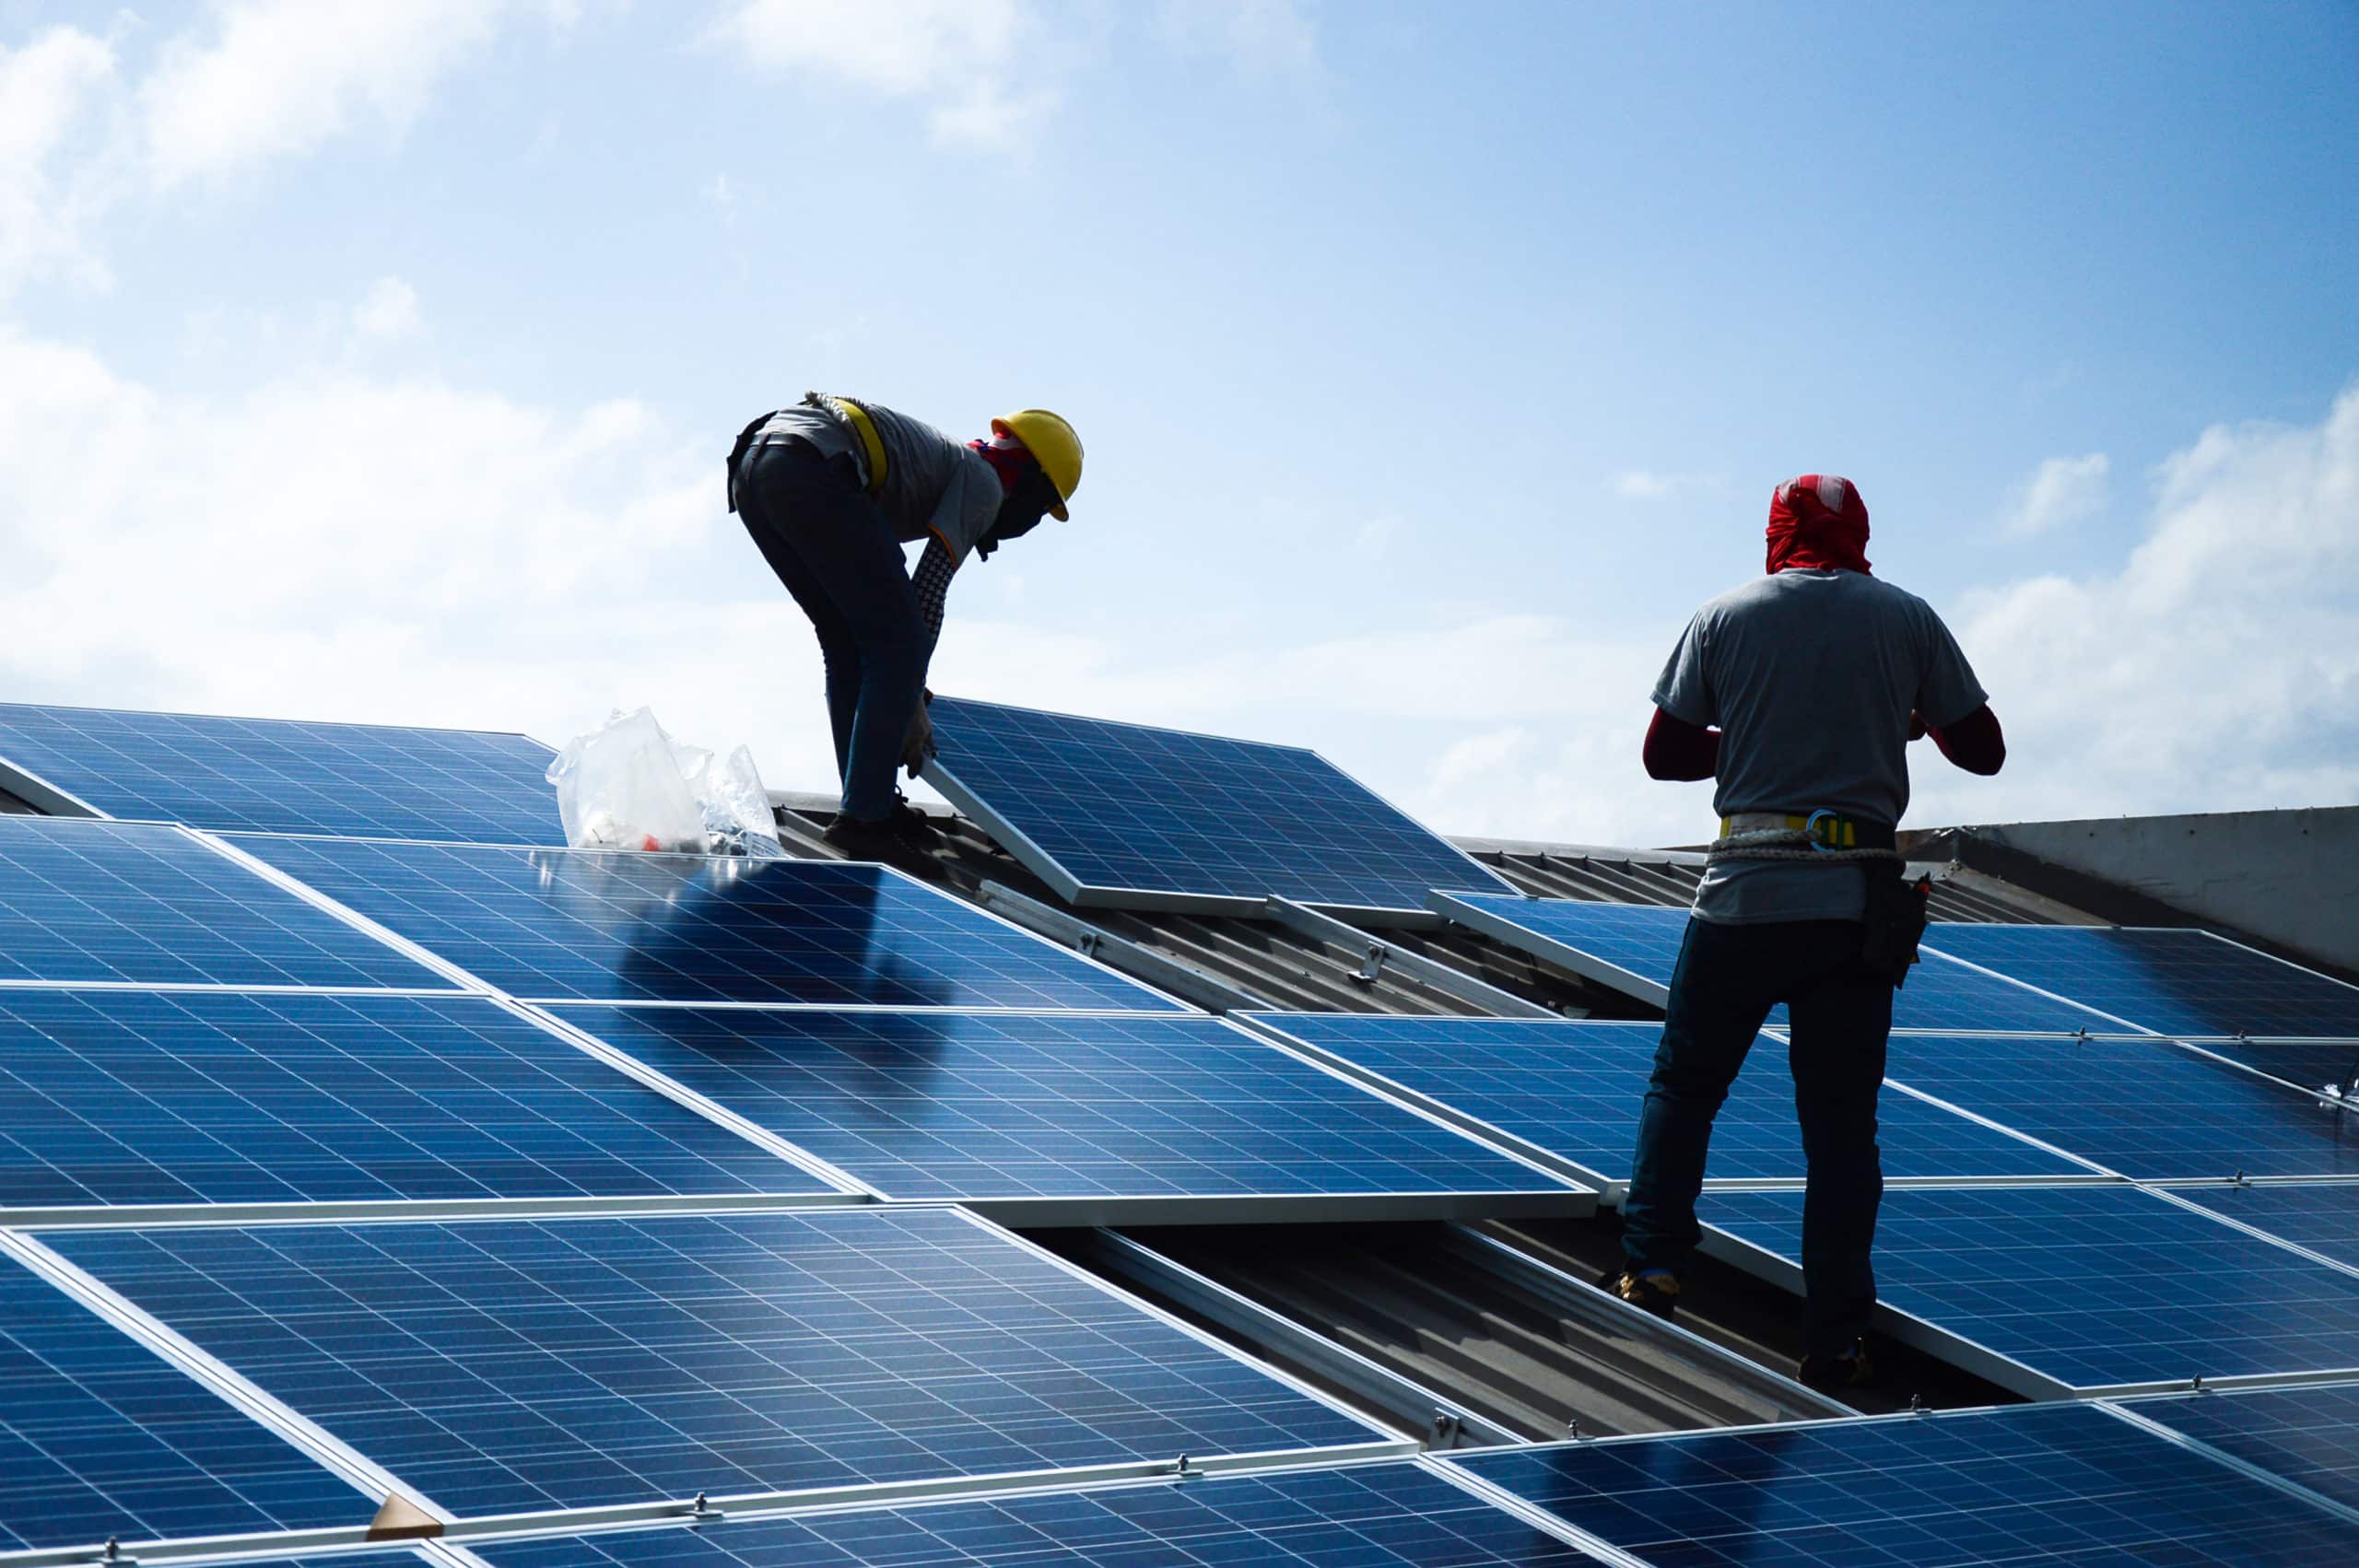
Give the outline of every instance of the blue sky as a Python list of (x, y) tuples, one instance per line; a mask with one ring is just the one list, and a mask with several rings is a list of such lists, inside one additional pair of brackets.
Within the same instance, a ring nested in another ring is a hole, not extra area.
[(1652, 674), (1694, 604), (1756, 570), (1766, 492), (1794, 472), (1846, 472), (1872, 508), (1878, 572), (1929, 597), (1960, 630), (2015, 744), (2009, 773), (1984, 784), (1919, 758), (1917, 823), (2351, 802), (2359, 773), (2359, 13), (2349, 6), (1743, 7), (902, 0), (673, 4), (248, 3), (113, 11), (0, 2), (0, 462), (11, 561), (0, 696), (521, 727), (555, 740), (640, 702), (692, 740), (752, 743), (775, 787), (827, 782), (809, 636), (719, 502), (719, 458), (743, 421), (814, 386), (869, 396), (964, 433), (1019, 404), (1067, 412), (1090, 449), (1074, 515), (960, 576), (933, 677), (940, 690), (1311, 743), (1443, 827), (1518, 836), (1664, 842), (1701, 837), (1709, 790), (1649, 784), (1635, 763)]

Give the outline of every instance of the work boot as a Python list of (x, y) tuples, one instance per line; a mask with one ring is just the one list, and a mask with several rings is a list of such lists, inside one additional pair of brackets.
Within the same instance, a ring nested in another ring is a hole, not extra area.
[(1875, 1371), (1863, 1340), (1858, 1340), (1848, 1351), (1828, 1354), (1806, 1354), (1800, 1363), (1798, 1381), (1815, 1391), (1840, 1398), (1847, 1390), (1857, 1390), (1872, 1386)]
[(907, 797), (897, 792), (894, 805), (884, 825), (907, 845), (928, 852), (933, 848), (938, 830), (928, 816), (910, 803)]
[(1681, 1283), (1670, 1271), (1662, 1270), (1633, 1270), (1626, 1268), (1608, 1270), (1600, 1282), (1601, 1287), (1624, 1301), (1661, 1318), (1669, 1319), (1673, 1316), (1678, 1303)]
[(907, 840), (896, 830), (891, 818), (868, 822), (839, 813), (820, 835), (820, 842), (853, 860), (884, 862), (906, 869), (916, 857)]

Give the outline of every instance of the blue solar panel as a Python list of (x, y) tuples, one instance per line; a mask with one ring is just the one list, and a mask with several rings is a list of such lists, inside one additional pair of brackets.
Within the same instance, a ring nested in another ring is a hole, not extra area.
[(0, 1547), (11, 1550), (100, 1542), (113, 1535), (130, 1540), (367, 1524), (377, 1504), (18, 1264), (0, 1258)]
[(0, 815), (0, 980), (448, 989), (448, 981), (367, 934), (284, 892), (228, 858), (170, 826)]
[(442, 1506), (463, 1515), (1137, 1460), (1375, 1442), (1373, 1430), (948, 1209), (867, 1209), (742, 1216), (52, 1233), (56, 1249)]
[(2021, 1565), (2329, 1568), (2359, 1555), (2359, 1527), (2094, 1406), (2064, 1404), (1498, 1451), (1449, 1460), (1660, 1568), (1777, 1564), (1781, 1568), (1907, 1568)]
[(2359, 1174), (2359, 1125), (2350, 1114), (2324, 1107), (2318, 1100), (2161, 1040), (1904, 1035), (1891, 1040), (1887, 1068), (1890, 1078), (2130, 1176), (2154, 1178)]
[[(2071, 1387), (2087, 1387), (2359, 1368), (2359, 1278), (2319, 1264), (2137, 1188), (2100, 1186), (2046, 1189), (1894, 1190), (1884, 1196), (1876, 1235), (1875, 1266), (1884, 1302)], [(1802, 1199), (1799, 1193), (1707, 1194), (1700, 1211), (1704, 1222), (1799, 1264)]]
[[(2325, 1184), (2317, 1186), (2264, 1186), (2216, 1188), (2191, 1188), (2178, 1195), (2236, 1221), (2359, 1270), (2359, 1185)], [(2359, 1138), (2359, 1129), (2352, 1129), (2345, 1136)], [(2345, 1112), (2342, 1119), (2352, 1120), (2353, 1113)]]
[(826, 1184), (482, 998), (0, 989), (0, 1205), (323, 1201), (824, 1191)]
[[(1661, 1024), (1534, 1020), (1270, 1013), (1259, 1020), (1613, 1181), (1627, 1180), (1639, 1115), (1661, 1028)], [(1880, 1138), (1888, 1177), (2086, 1174), (2087, 1168), (1894, 1090), (1881, 1094)], [(1797, 1178), (1805, 1175), (1785, 1042), (1765, 1036), (1741, 1074), (1712, 1130), (1708, 1176), (1714, 1179)]]
[(308, 832), (471, 841), (557, 844), (564, 842), (553, 790), (545, 778), (553, 755), (546, 746), (516, 734), (0, 704), (0, 786), (10, 769), (28, 774), (112, 817), (182, 822), (208, 829)]
[[(1458, 919), (1463, 911), (1497, 940), (1644, 1000), (1661, 1005), (1676, 965), (1689, 916), (1686, 909), (1486, 895), (1459, 895), (1444, 911)], [(1895, 996), (1894, 1024), (1895, 1028), (2056, 1032), (2118, 1027), (2091, 1012), (1927, 953)], [(1772, 1010), (1767, 1026), (1784, 1028), (1785, 1009)]]
[(838, 1005), (1178, 1011), (1178, 1005), (1083, 957), (1045, 942), (909, 878), (874, 865), (266, 837), (240, 838), (240, 846), (515, 997), (542, 1000), (735, 1001)]
[(847, 1012), (569, 1007), (556, 1010), (580, 1026), (896, 1199), (1115, 1196), (1331, 1196), (1549, 1190), (1551, 1179), (1210, 1017)]
[(1275, 895), (1309, 904), (1422, 911), (1432, 889), (1506, 889), (1509, 884), (1309, 750), (956, 699), (936, 697), (930, 709), (940, 754), (927, 773), (939, 783), (945, 771), (982, 811), (1017, 830), (1005, 846), (1022, 859), (1037, 850), (1036, 874), (1102, 892), (1255, 900)]
[(2198, 930), (1941, 923), (1929, 930), (1926, 944), (2160, 1034), (2203, 1036), (2262, 1035), (2359, 1037), (2359, 989)]
[(2205, 1394), (2137, 1401), (2128, 1406), (2136, 1413), (2269, 1472), (2308, 1488), (2346, 1506), (2359, 1508), (2359, 1384), (2346, 1383)]
[(475, 1553), (498, 1568), (847, 1568), (867, 1563), (906, 1568), (1573, 1568), (1592, 1562), (1579, 1550), (1413, 1464), (1394, 1463), (1116, 1488), (787, 1518), (734, 1520), (698, 1529), (639, 1530), (474, 1546)]

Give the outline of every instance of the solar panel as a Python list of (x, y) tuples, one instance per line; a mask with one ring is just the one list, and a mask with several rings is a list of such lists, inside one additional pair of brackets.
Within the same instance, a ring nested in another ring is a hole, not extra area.
[(2202, 1048), (2241, 1063), (2293, 1085), (2313, 1092), (2326, 1090), (2347, 1096), (2359, 1097), (2359, 1040), (2204, 1040)]
[(1905, 1035), (1892, 1039), (1886, 1069), (1892, 1079), (2135, 1178), (2359, 1174), (2359, 1125), (2350, 1114), (2324, 1107), (2318, 1100), (2161, 1040)]
[(734, 1520), (699, 1529), (632, 1530), (473, 1547), (494, 1568), (780, 1568), (783, 1565), (892, 1564), (896, 1568), (1078, 1568), (1088, 1566), (1224, 1568), (1571, 1568), (1592, 1562), (1577, 1549), (1413, 1463), (1391, 1463), (1192, 1480), (781, 1518)]
[(1553, 1180), (1211, 1017), (845, 1012), (575, 1007), (556, 1010), (569, 1021), (896, 1199), (1313, 1197), (1551, 1190)]
[[(1885, 1194), (1876, 1233), (1875, 1263), (1883, 1302), (2061, 1385), (2087, 1388), (2359, 1368), (2359, 1280), (2137, 1188), (2095, 1186), (2060, 1188), (1900, 1189)], [(1797, 1192), (1707, 1194), (1700, 1210), (1704, 1221), (1798, 1266), (1802, 1199)]]
[(0, 1548), (13, 1550), (100, 1542), (114, 1535), (129, 1540), (365, 1525), (377, 1504), (11, 1259), (0, 1258)]
[(1487, 1452), (1446, 1460), (1655, 1565), (1813, 1564), (1823, 1568), (1963, 1568), (1981, 1564), (2168, 1564), (2180, 1568), (2271, 1563), (2280, 1568), (2329, 1568), (2359, 1554), (2359, 1527), (2094, 1406), (2066, 1403)]
[(792, 1489), (1379, 1441), (1375, 1430), (952, 1210), (859, 1208), (726, 1217), (59, 1231), (45, 1237), (57, 1250), (443, 1507), (462, 1515)]
[(2137, 1400), (2129, 1406), (2137, 1414), (2350, 1507), (2359, 1508), (2359, 1384), (2348, 1383), (2199, 1394), (2178, 1398)]
[(1179, 1005), (1078, 954), (1058, 947), (897, 872), (856, 863), (263, 837), (239, 838), (239, 846), (515, 997), (539, 1000), (725, 1001), (879, 1006), (1179, 1011)]
[(275, 886), (187, 835), (170, 826), (0, 815), (0, 981), (450, 989), (446, 980), (383, 943)]
[(78, 804), (112, 817), (181, 822), (209, 829), (308, 832), (469, 841), (557, 844), (564, 842), (553, 789), (545, 778), (553, 753), (535, 741), (506, 733), (0, 704), (0, 782), (46, 810), (69, 813)]
[[(1661, 1024), (1534, 1020), (1269, 1013), (1257, 1020), (1571, 1163), (1602, 1180), (1625, 1182)], [(1881, 1095), (1879, 1132), (1888, 1177), (2086, 1175), (2087, 1168), (1906, 1094), (1889, 1089)], [(1714, 1124), (1708, 1175), (1712, 1179), (1799, 1178), (1805, 1176), (1785, 1041), (1764, 1036)]]
[(2226, 1036), (2239, 1035), (2359, 1037), (2359, 989), (2199, 930), (1943, 923), (1929, 930), (1927, 945), (2114, 1015), (2133, 1025), (2163, 1034)]
[[(2325, 1184), (2315, 1186), (2275, 1185), (2215, 1188), (2189, 1188), (2177, 1194), (2218, 1213), (2359, 1270), (2359, 1185)], [(2359, 1138), (2359, 1129), (2345, 1134)]]
[(1309, 750), (937, 696), (930, 707), (939, 754), (924, 775), (1071, 904), (1252, 907), (1270, 895), (1322, 906), (1421, 912), (1434, 888), (1507, 889), (1507, 883)]
[(485, 999), (386, 996), (0, 989), (0, 1205), (230, 1203), (827, 1191), (826, 1184)]
[[(1436, 895), (1433, 908), (1515, 949), (1660, 1007), (1666, 1001), (1689, 917), (1687, 909), (1546, 898), (1468, 894)], [(1958, 964), (1945, 963), (1928, 951), (1895, 997), (1895, 1028), (2071, 1033), (2118, 1027), (2094, 1013)], [(1785, 1028), (1785, 1009), (1772, 1009), (1767, 1026)]]

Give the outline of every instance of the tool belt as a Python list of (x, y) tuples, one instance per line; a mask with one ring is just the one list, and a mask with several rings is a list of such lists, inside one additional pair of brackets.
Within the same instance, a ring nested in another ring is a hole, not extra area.
[(1707, 865), (1736, 860), (1839, 863), (1856, 866), (1865, 881), (1860, 962), (1899, 989), (1912, 966), (1919, 961), (1919, 946), (1929, 921), (1930, 876), (1907, 881), (1893, 825), (1846, 817), (1825, 810), (1806, 813), (1742, 813), (1720, 819), (1720, 837), (1710, 846)]

